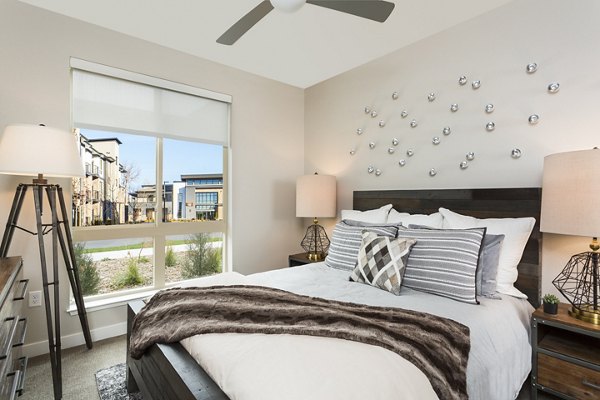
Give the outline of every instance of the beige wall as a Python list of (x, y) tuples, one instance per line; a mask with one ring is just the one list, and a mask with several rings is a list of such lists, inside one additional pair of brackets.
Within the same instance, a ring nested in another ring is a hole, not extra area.
[[(504, 187), (541, 186), (543, 156), (557, 152), (590, 148), (599, 144), (597, 101), (600, 79), (599, 26), (600, 3), (593, 0), (524, 0), (515, 2), (312, 87), (305, 91), (305, 171), (335, 174), (338, 178), (338, 209), (351, 207), (352, 190), (420, 188)], [(586, 250), (588, 239), (545, 235), (543, 254), (543, 292), (556, 292), (551, 282), (573, 253)], [(457, 167), (468, 151), (475, 151), (476, 158), (465, 172)], [(396, 164), (408, 147), (415, 149), (415, 154), (403, 169)], [(547, 85), (554, 81), (561, 83), (560, 92), (551, 95), (546, 92)], [(401, 140), (396, 152), (391, 156), (386, 152), (394, 136)], [(366, 105), (375, 107), (379, 114), (377, 118), (366, 117), (363, 110)], [(524, 69), (529, 62), (538, 62), (539, 68), (535, 74), (528, 75)], [(369, 163), (381, 169), (383, 174), (378, 177), (366, 173)], [(534, 112), (542, 118), (536, 126), (530, 126), (526, 120)], [(510, 152), (516, 146), (525, 154), (518, 160), (511, 159)], [(492, 133), (485, 131), (486, 121), (495, 121), (497, 128)], [(462, 74), (468, 77), (469, 85), (459, 87), (457, 80)], [(483, 107), (492, 102), (496, 109), (492, 114), (486, 114)], [(452, 128), (452, 134), (445, 138), (441, 131), (446, 124)], [(483, 82), (478, 90), (471, 89), (470, 82), (477, 79)], [(399, 113), (404, 107), (410, 112), (409, 118), (402, 119)], [(420, 124), (414, 130), (407, 125), (415, 117)], [(439, 136), (443, 142), (435, 147), (431, 142), (433, 136)], [(458, 102), (460, 110), (451, 114), (449, 105)], [(437, 168), (438, 174), (433, 179), (427, 175), (430, 168)], [(438, 94), (434, 103), (426, 100), (429, 92)], [(369, 140), (378, 143), (374, 151), (368, 148)], [(399, 91), (399, 99), (393, 102), (391, 93)], [(380, 118), (386, 121), (385, 129), (377, 126)], [(360, 127), (366, 132), (360, 137), (354, 131)], [(349, 150), (356, 147), (356, 156), (349, 156)]]
[[(303, 233), (302, 222), (295, 217), (295, 178), (303, 172), (303, 91), (299, 89), (155, 45), (32, 7), (13, 0), (0, 0), (0, 48), (2, 52), (0, 66), (0, 129), (11, 123), (39, 123), (70, 130), (70, 90), (69, 57), (74, 57), (232, 95), (231, 124), (232, 197), (231, 219), (233, 244), (232, 257), (234, 269), (244, 274), (287, 266), (287, 255), (296, 251)], [(34, 238), (19, 232), (15, 235), (10, 254), (23, 256), (25, 261), (25, 276), (31, 279), (30, 290), (41, 290), (38, 253)], [(116, 329), (122, 328), (125, 317), (125, 306), (89, 313), (91, 328), (98, 336), (109, 335)], [(16, 185), (31, 178), (0, 176), (0, 226), (4, 226)], [(27, 308), (30, 325), (27, 338), (29, 344), (43, 341), (46, 336), (44, 314), (41, 308)], [(61, 310), (64, 336), (76, 335), (63, 342), (68, 345), (80, 341), (78, 320)], [(26, 199), (24, 214), (21, 223), (32, 226), (32, 199)], [(61, 302), (66, 307), (69, 292), (65, 273), (61, 277)], [(30, 347), (33, 353), (48, 350), (42, 345)], [(70, 181), (56, 180), (65, 188), (71, 189)]]

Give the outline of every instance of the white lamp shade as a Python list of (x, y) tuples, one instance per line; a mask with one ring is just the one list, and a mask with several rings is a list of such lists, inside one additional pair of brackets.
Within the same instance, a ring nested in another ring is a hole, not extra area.
[(84, 175), (83, 165), (79, 154), (76, 135), (69, 132), (44, 126), (30, 125), (11, 125), (6, 127), (0, 139), (0, 172), (5, 174), (34, 176), (41, 174), (52, 177), (75, 177)]
[(600, 186), (597, 181), (600, 170), (600, 150), (596, 149), (586, 150), (553, 154), (545, 157), (542, 188), (542, 202), (540, 231), (544, 232), (591, 237), (600, 237)]
[(306, 0), (270, 0), (270, 1), (274, 8), (280, 11), (287, 12), (291, 13), (298, 10), (305, 4)]
[(296, 216), (312, 218), (319, 217), (336, 217), (336, 180), (334, 176), (326, 175), (315, 175), (305, 175), (298, 178), (296, 185)]

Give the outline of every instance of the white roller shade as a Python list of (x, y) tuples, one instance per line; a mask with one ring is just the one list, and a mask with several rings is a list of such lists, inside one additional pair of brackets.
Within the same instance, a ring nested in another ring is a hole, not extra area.
[[(135, 133), (150, 133), (163, 137), (198, 140), (209, 143), (228, 145), (229, 103), (163, 87), (168, 86), (184, 90), (187, 86), (108, 67), (101, 66), (118, 77), (73, 68), (73, 118), (75, 127)], [(189, 86), (190, 91), (203, 91)], [(137, 81), (132, 81), (137, 75), (141, 78)]]

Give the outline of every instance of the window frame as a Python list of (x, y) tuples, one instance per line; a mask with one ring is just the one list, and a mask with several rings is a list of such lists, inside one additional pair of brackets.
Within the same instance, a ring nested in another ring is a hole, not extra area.
[[(121, 290), (110, 293), (86, 296), (85, 300), (89, 302), (121, 297), (144, 292), (154, 291), (178, 284), (176, 283), (166, 283), (165, 272), (166, 239), (168, 236), (201, 233), (221, 233), (223, 238), (222, 247), (222, 272), (231, 272), (231, 233), (229, 217), (230, 211), (230, 150), (229, 141), (231, 125), (231, 96), (153, 77), (72, 58), (70, 73), (77, 69), (127, 80), (224, 102), (228, 104), (227, 119), (227, 143), (222, 144), (223, 193), (222, 198), (222, 219), (214, 221), (191, 221), (183, 223), (163, 222), (163, 157), (164, 139), (170, 139), (215, 145), (215, 143), (198, 139), (163, 136), (159, 136), (153, 133), (135, 133), (123, 131), (127, 134), (138, 134), (145, 137), (155, 138), (156, 142), (155, 156), (156, 186), (156, 208), (154, 221), (141, 224), (130, 224), (99, 226), (72, 226), (72, 221), (69, 221), (74, 241), (79, 242), (114, 239), (141, 238), (151, 238), (153, 242), (153, 286)], [(114, 131), (116, 128), (97, 127), (98, 130)], [(73, 118), (71, 114), (71, 127), (75, 129)], [(73, 91), (71, 87), (71, 105), (73, 100)]]

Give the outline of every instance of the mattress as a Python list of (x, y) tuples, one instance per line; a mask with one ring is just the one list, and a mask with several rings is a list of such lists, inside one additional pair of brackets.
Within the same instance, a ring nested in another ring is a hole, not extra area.
[[(208, 334), (195, 336), (181, 341), (184, 347), (232, 400), (302, 400), (411, 399), (438, 399), (424, 374), (407, 360), (389, 350), (361, 343), (329, 338), (287, 335), (241, 334)], [(481, 298), (479, 305), (467, 304), (403, 287), (400, 297), (367, 285), (348, 281), (349, 272), (328, 268), (322, 262), (267, 272), (248, 276), (228, 275), (222, 279), (214, 277), (209, 284), (251, 284), (274, 287), (305, 295), (377, 306), (398, 307), (426, 312), (455, 320), (470, 327), (471, 347), (467, 369), (468, 394), (470, 399), (502, 400), (515, 399), (531, 368), (531, 356), (529, 320), (534, 308), (525, 300), (503, 295), (501, 300)]]

